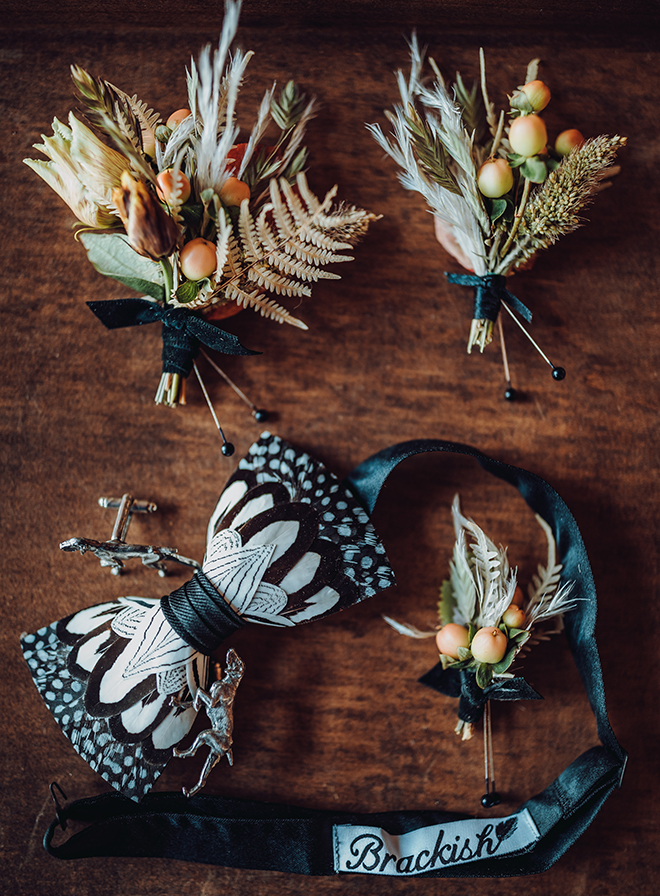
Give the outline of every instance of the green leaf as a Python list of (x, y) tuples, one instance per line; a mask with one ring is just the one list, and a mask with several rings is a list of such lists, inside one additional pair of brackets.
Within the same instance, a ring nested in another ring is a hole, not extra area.
[(494, 222), (496, 221), (505, 214), (507, 207), (507, 203), (506, 199), (500, 198), (490, 199), (490, 219)]
[(452, 661), (452, 663), (447, 665), (453, 669), (458, 671), (466, 668), (475, 667), (476, 663), (473, 658), (460, 661)]
[(553, 171), (560, 167), (560, 161), (554, 158), (550, 158), (545, 162), (549, 170)]
[(271, 114), (277, 126), (283, 131), (287, 131), (293, 128), (301, 119), (307, 103), (306, 95), (301, 92), (293, 80), (290, 80), (281, 91), (279, 101), (273, 99), (271, 102)]
[(522, 647), (529, 639), (531, 637), (531, 633), (528, 631), (523, 631), (512, 636), (511, 639), (515, 643), (518, 648)]
[(469, 637), (469, 643), (471, 644), (472, 641), (477, 631), (478, 631), (477, 626), (472, 623), (470, 623), (468, 627)]
[(204, 210), (204, 206), (200, 204), (191, 204), (180, 207), (178, 211), (187, 226), (195, 228), (198, 227), (201, 222)]
[(194, 281), (185, 281), (179, 285), (176, 291), (176, 297), (179, 302), (183, 304), (187, 304), (195, 299), (199, 291), (199, 284)]
[(89, 260), (99, 273), (113, 278), (135, 290), (161, 301), (165, 298), (162, 271), (158, 264), (136, 253), (129, 244), (126, 236), (122, 234), (106, 234), (84, 233), (79, 236), (87, 252)]
[(487, 663), (479, 663), (476, 668), (476, 683), (480, 688), (485, 689), (491, 682), (493, 674), (493, 667)]
[(516, 168), (522, 166), (526, 160), (526, 157), (522, 155), (515, 153), (511, 153), (507, 155), (507, 159), (511, 168)]
[(534, 109), (526, 95), (526, 94), (516, 89), (510, 98), (510, 104), (511, 108), (525, 114), (530, 114), (534, 113)]
[(472, 660), (472, 653), (468, 648), (458, 647), (457, 650), (459, 660), (461, 661)]
[(287, 167), (283, 175), (284, 177), (293, 179), (300, 171), (302, 171), (307, 161), (308, 151), (306, 147), (303, 147), (296, 155)]
[(439, 618), (443, 625), (453, 622), (453, 611), (456, 603), (452, 586), (450, 580), (443, 580), (440, 589), (440, 599), (438, 605)]
[(543, 183), (547, 175), (548, 171), (546, 163), (537, 157), (531, 157), (526, 159), (521, 168), (522, 175), (533, 183)]
[(518, 651), (518, 646), (512, 646), (507, 652), (501, 661), (491, 666), (493, 673), (500, 674), (507, 671), (511, 665)]

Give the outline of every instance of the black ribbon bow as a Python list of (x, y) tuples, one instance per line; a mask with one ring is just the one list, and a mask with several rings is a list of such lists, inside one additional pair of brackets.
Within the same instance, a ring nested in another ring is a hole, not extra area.
[(181, 307), (171, 307), (143, 298), (129, 298), (125, 299), (88, 302), (88, 306), (108, 329), (142, 325), (161, 321), (163, 346), (162, 353), (163, 373), (176, 373), (186, 378), (191, 371), (193, 362), (199, 352), (201, 344), (222, 353), (236, 355), (253, 355), (258, 353), (244, 347), (237, 337), (202, 319), (193, 312)]
[(490, 699), (500, 701), (533, 700), (544, 699), (523, 677), (499, 680), (483, 689), (478, 685), (473, 670), (443, 669), (440, 662), (419, 679), (419, 682), (447, 696), (459, 698), (458, 716), (461, 721), (475, 724), (483, 715), (485, 703)]
[(448, 282), (460, 285), (475, 287), (473, 319), (496, 321), (503, 301), (511, 307), (529, 323), (532, 319), (532, 313), (519, 299), (506, 289), (506, 277), (491, 272), (484, 275), (468, 274), (457, 274), (444, 272)]

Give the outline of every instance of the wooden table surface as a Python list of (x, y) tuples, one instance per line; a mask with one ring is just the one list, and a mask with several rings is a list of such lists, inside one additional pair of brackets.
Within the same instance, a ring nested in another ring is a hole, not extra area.
[[(165, 583), (140, 566), (115, 579), (92, 558), (61, 553), (57, 543), (73, 535), (108, 538), (112, 514), (97, 507), (98, 496), (128, 492), (158, 502), (159, 514), (132, 523), (131, 539), (171, 545), (201, 560), (206, 522), (220, 489), (260, 429), (237, 398), (205, 368), (210, 392), (238, 454), (226, 460), (201, 395), (191, 381), (188, 407), (174, 411), (153, 404), (161, 354), (158, 327), (107, 332), (86, 308), (85, 301), (128, 295), (122, 286), (95, 273), (71, 232), (72, 216), (54, 193), (21, 163), (55, 116), (64, 119), (73, 104), (68, 68), (75, 61), (166, 113), (185, 104), (183, 67), (219, 30), (220, 4), (54, 4), (10, 2), (1, 35), (3, 212), (2, 547), (2, 890), (18, 894), (140, 894), (431, 894), (583, 894), (656, 893), (658, 870), (658, 664), (657, 441), (659, 55), (656, 11), (644, 4), (552, 4), (527, 15), (511, 3), (307, 3), (302, 0), (246, 1), (240, 44), (255, 51), (238, 116), (247, 125), (271, 80), (293, 77), (321, 102), (309, 132), (309, 182), (318, 194), (338, 182), (339, 197), (382, 214), (337, 281), (320, 283), (298, 311), (310, 327), (306, 333), (242, 312), (229, 327), (263, 355), (218, 360), (257, 404), (275, 411), (269, 429), (317, 456), (341, 477), (370, 454), (396, 441), (427, 436), (460, 441), (543, 476), (563, 495), (582, 529), (599, 593), (598, 634), (611, 722), (631, 760), (622, 790), (615, 792), (588, 831), (549, 872), (522, 880), (399, 880), (352, 876), (313, 878), (151, 859), (89, 859), (66, 863), (47, 857), (39, 841), (53, 813), (47, 785), (57, 780), (71, 799), (109, 789), (73, 750), (43, 706), (20, 653), (18, 637), (80, 608), (127, 593), (157, 597), (186, 580), (176, 572)], [(415, 683), (437, 660), (431, 645), (397, 636), (380, 618), (385, 613), (423, 628), (433, 626), (436, 596), (452, 547), (450, 501), (459, 490), (465, 510), (505, 545), (525, 580), (544, 557), (543, 538), (520, 495), (467, 460), (431, 457), (414, 459), (394, 474), (373, 516), (398, 577), (399, 586), (324, 622), (282, 632), (266, 629), (240, 633), (231, 641), (248, 665), (236, 708), (235, 765), (218, 767), (207, 786), (210, 793), (357, 811), (439, 807), (477, 813), (483, 788), (481, 738), (462, 745), (454, 736), (455, 702)], [(551, 358), (569, 371), (560, 384), (520, 333), (506, 329), (514, 382), (525, 400), (504, 402), (500, 354), (494, 344), (481, 356), (464, 352), (471, 312), (467, 292), (447, 284), (442, 272), (459, 269), (434, 240), (432, 221), (419, 196), (402, 191), (394, 169), (364, 129), (395, 101), (394, 69), (407, 65), (406, 39), (414, 25), (445, 73), (475, 77), (479, 45), (486, 47), (492, 96), (499, 105), (537, 55), (554, 97), (545, 117), (552, 132), (575, 125), (586, 134), (627, 134), (620, 178), (588, 210), (589, 224), (540, 257), (533, 271), (515, 276), (515, 292), (534, 312), (533, 332)], [(495, 759), (505, 815), (542, 788), (598, 738), (567, 644), (560, 637), (533, 650), (523, 672), (546, 699), (538, 704), (496, 705), (494, 716)], [(190, 780), (191, 770), (172, 762), (155, 788), (174, 791)]]

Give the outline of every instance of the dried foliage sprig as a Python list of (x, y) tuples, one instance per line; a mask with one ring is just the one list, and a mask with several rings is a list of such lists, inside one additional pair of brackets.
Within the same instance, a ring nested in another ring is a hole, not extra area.
[[(457, 495), (451, 507), (456, 539), (449, 567), (449, 577), (442, 582), (438, 607), (439, 625), (435, 630), (424, 631), (386, 617), (386, 621), (401, 634), (418, 639), (435, 637), (443, 670), (452, 670), (473, 676), (477, 687), (483, 691), (515, 678), (509, 670), (517, 656), (534, 641), (542, 640), (552, 631), (535, 629), (539, 624), (554, 620), (556, 631), (560, 631), (562, 615), (574, 608), (578, 599), (572, 581), (560, 584), (562, 567), (556, 560), (556, 545), (551, 527), (539, 516), (535, 517), (546, 535), (548, 550), (546, 565), (540, 565), (529, 586), (527, 601), (517, 583), (517, 570), (510, 568), (506, 548), (496, 545), (476, 523), (462, 514)], [(465, 740), (472, 735), (472, 721), (461, 719), (456, 730)], [(518, 687), (523, 696), (529, 687), (525, 684)], [(513, 699), (511, 690), (505, 699)]]
[[(436, 221), (436, 235), (446, 250), (479, 280), (453, 280), (475, 287), (475, 312), (468, 342), (468, 353), (476, 345), (482, 351), (491, 340), (504, 293), (502, 279), (529, 262), (535, 254), (581, 224), (580, 212), (603, 186), (603, 180), (618, 170), (612, 166), (617, 149), (626, 144), (626, 138), (601, 136), (587, 142), (577, 130), (566, 130), (549, 146), (545, 125), (539, 115), (551, 98), (547, 86), (537, 79), (539, 59), (533, 59), (527, 67), (524, 83), (509, 96), (508, 123), (503, 109), (498, 113), (488, 95), (484, 52), (480, 50), (480, 78), (469, 89), (458, 71), (453, 87), (447, 84), (434, 60), (429, 60), (435, 79), (423, 79), (424, 55), (414, 34), (410, 46), (411, 65), (409, 77), (396, 73), (401, 102), (386, 114), (393, 128), (387, 136), (377, 124), (366, 125), (380, 145), (400, 167), (399, 178), (406, 189), (421, 193)], [(531, 313), (516, 300), (511, 305), (529, 320)]]
[(308, 327), (274, 298), (311, 296), (311, 285), (321, 279), (338, 279), (338, 275), (325, 270), (326, 265), (353, 260), (350, 250), (377, 217), (360, 208), (333, 204), (336, 187), (320, 200), (310, 189), (303, 171), (307, 158), (304, 136), (315, 106), (292, 80), (277, 92), (275, 83), (265, 92), (247, 141), (240, 143), (237, 109), (240, 88), (252, 53), (230, 49), (238, 27), (240, 3), (228, 0), (218, 48), (205, 47), (186, 73), (189, 108), (176, 111), (163, 123), (161, 116), (138, 98), (74, 65), (72, 76), (91, 128), (71, 112), (68, 127), (55, 119), (52, 135), (36, 146), (49, 160), (25, 160), (75, 211), (90, 262), (101, 272), (147, 295), (150, 308), (135, 302), (130, 306), (108, 308), (112, 303), (94, 303), (93, 309), (108, 326), (121, 326), (163, 320), (164, 364), (156, 401), (172, 405), (183, 399), (182, 380), (189, 374), (200, 344), (237, 354), (249, 354), (235, 338), (211, 323), (249, 306), (268, 318), (304, 329)]

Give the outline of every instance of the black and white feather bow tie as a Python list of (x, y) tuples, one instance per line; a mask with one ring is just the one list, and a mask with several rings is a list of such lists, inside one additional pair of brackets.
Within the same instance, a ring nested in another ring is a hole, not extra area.
[(196, 692), (207, 684), (209, 656), (227, 636), (247, 622), (289, 627), (328, 615), (376, 594), (394, 583), (393, 571), (366, 512), (347, 488), (319, 462), (266, 432), (249, 450), (223, 491), (209, 523), (206, 556), (201, 570), (189, 582), (161, 600), (129, 596), (82, 610), (22, 638), (23, 652), (39, 692), (61, 728), (81, 756), (113, 787), (135, 800), (140, 799), (159, 777), (177, 744), (187, 735), (197, 715), (193, 703)]

